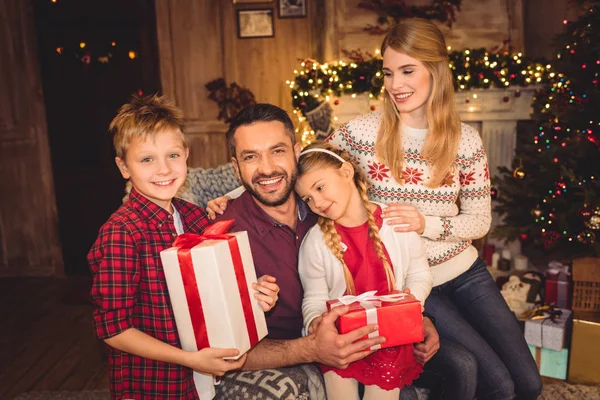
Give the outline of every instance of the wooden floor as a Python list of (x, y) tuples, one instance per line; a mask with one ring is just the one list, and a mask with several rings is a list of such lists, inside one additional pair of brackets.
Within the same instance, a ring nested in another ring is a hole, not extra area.
[(45, 390), (66, 390), (70, 391), (108, 389), (108, 364), (103, 346), (95, 337), (92, 325), (92, 307), (88, 297), (91, 279), (83, 277), (71, 277), (62, 279), (40, 278), (0, 279), (0, 399), (11, 399), (23, 392)]
[[(83, 277), (72, 277), (63, 279), (37, 278), (0, 279), (0, 400), (10, 400), (24, 392), (33, 391), (74, 391), (108, 389), (108, 365), (103, 344), (95, 338), (92, 325), (92, 313), (93, 309), (89, 300), (90, 279)], [(556, 381), (549, 378), (542, 378), (545, 385)]]

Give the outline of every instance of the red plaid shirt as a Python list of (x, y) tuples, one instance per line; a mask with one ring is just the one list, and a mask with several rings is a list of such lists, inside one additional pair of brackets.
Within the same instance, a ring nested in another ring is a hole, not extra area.
[[(97, 239), (87, 256), (94, 279), (91, 293), (95, 306), (94, 323), (97, 336), (101, 339), (110, 338), (130, 328), (135, 328), (161, 341), (181, 348), (169, 297), (159, 252), (172, 246), (172, 242), (177, 235), (172, 215), (134, 190), (132, 190), (129, 200), (118, 209), (101, 228)], [(179, 365), (156, 361), (133, 355), (108, 346), (109, 353), (111, 394), (113, 399), (198, 399), (191, 369)], [(201, 233), (208, 224), (205, 211), (193, 204), (174, 198), (172, 203), (179, 213), (186, 233)]]

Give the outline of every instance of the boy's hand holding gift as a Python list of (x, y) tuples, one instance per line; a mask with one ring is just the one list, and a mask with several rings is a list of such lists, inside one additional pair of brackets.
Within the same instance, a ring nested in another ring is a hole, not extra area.
[(239, 350), (235, 349), (213, 348), (204, 348), (196, 352), (190, 352), (189, 360), (187, 366), (197, 372), (203, 374), (208, 374), (218, 376), (222, 376), (229, 371), (242, 368), (246, 360), (247, 354), (242, 355), (239, 359), (224, 359), (227, 358), (233, 358), (239, 356)]
[(276, 282), (276, 278), (269, 275), (263, 275), (256, 281), (258, 282), (252, 284), (252, 288), (258, 292), (253, 295), (258, 301), (264, 312), (270, 311), (275, 305), (278, 299), (278, 294), (280, 290), (279, 286), (274, 282)]

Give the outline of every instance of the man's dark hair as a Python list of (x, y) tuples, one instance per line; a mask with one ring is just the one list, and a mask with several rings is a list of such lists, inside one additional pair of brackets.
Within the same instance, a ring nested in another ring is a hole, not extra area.
[(243, 109), (232, 119), (226, 138), (232, 156), (237, 159), (235, 148), (236, 147), (235, 138), (235, 134), (238, 128), (244, 126), (253, 124), (257, 122), (263, 122), (278, 121), (284, 124), (286, 132), (290, 138), (293, 146), (295, 143), (295, 132), (293, 124), (289, 116), (285, 110), (270, 104), (261, 103), (248, 106)]

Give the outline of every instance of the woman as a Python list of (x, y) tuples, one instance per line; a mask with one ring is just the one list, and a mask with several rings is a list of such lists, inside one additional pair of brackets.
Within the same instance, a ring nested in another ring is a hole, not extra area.
[(382, 111), (361, 116), (340, 127), (327, 141), (349, 152), (370, 178), (370, 199), (389, 205), (384, 211), (383, 218), (394, 218), (389, 223), (399, 232), (415, 231), (425, 240), (435, 286), (425, 304), (425, 311), (434, 317), (440, 337), (457, 343), (471, 351), (477, 360), (478, 371), (477, 394), (478, 399), (535, 399), (541, 391), (541, 380), (520, 328), (471, 242), (487, 234), (491, 220), (491, 206), (488, 164), (479, 134), (476, 130), (461, 122), (455, 107), (454, 92), (446, 45), (443, 35), (433, 23), (415, 18), (404, 20), (392, 28), (383, 41), (382, 48), (385, 93)]

